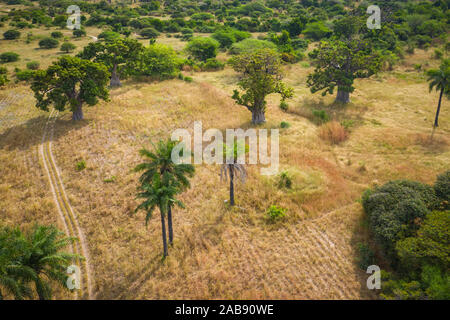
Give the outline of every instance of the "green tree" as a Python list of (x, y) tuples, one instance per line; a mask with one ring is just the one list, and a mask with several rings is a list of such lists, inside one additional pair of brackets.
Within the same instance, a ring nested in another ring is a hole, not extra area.
[(120, 78), (130, 74), (135, 70), (136, 63), (140, 54), (144, 47), (136, 40), (126, 38), (128, 39), (117, 39), (112, 41), (100, 42), (90, 42), (77, 56), (83, 59), (86, 59), (102, 63), (107, 66), (111, 74), (110, 87), (116, 87), (121, 86)]
[(40, 70), (36, 71), (31, 87), (37, 100), (36, 107), (48, 112), (48, 106), (52, 103), (57, 110), (63, 111), (67, 105), (73, 113), (72, 120), (83, 120), (82, 104), (86, 103), (91, 106), (97, 104), (99, 99), (108, 100), (108, 91), (106, 87), (110, 74), (107, 69), (103, 64), (81, 59), (77, 57), (63, 56), (45, 70)]
[(75, 45), (69, 42), (64, 42), (61, 46), (60, 50), (64, 52), (68, 53), (74, 50), (76, 47)]
[(180, 60), (177, 55), (175, 51), (171, 47), (156, 43), (144, 48), (142, 52), (137, 61), (137, 66), (136, 70), (139, 75), (147, 76), (161, 80), (172, 78), (179, 72)]
[(149, 39), (154, 39), (158, 37), (160, 33), (155, 29), (151, 27), (147, 28), (145, 28), (140, 31), (140, 35), (144, 38)]
[(211, 58), (215, 58), (218, 52), (219, 45), (220, 45), (218, 41), (214, 39), (206, 37), (200, 37), (196, 38), (193, 38), (188, 44), (186, 49), (188, 53), (196, 59), (201, 61), (205, 61)]
[(5, 40), (12, 40), (17, 39), (19, 38), (21, 34), (20, 31), (11, 29), (12, 30), (8, 30), (2, 34)]
[(14, 62), (19, 60), (19, 54), (18, 54), (14, 52), (5, 52), (1, 54), (0, 55), (0, 61), (1, 63)]
[(53, 38), (48, 37), (39, 41), (39, 47), (43, 49), (50, 49), (55, 48), (57, 47), (59, 43), (58, 40), (57, 40)]
[(429, 84), (430, 93), (435, 87), (436, 91), (440, 91), (439, 100), (434, 123), (433, 127), (434, 129), (438, 127), (438, 122), (442, 99), (444, 94), (449, 95), (450, 91), (450, 59), (445, 59), (442, 63), (439, 69), (432, 69), (427, 72)]
[(333, 94), (335, 88), (338, 87), (337, 102), (346, 103), (350, 103), (350, 94), (355, 89), (353, 85), (356, 78), (366, 78), (376, 73), (380, 69), (381, 59), (378, 53), (373, 52), (367, 41), (353, 40), (345, 42), (337, 40), (326, 42), (320, 42), (318, 49), (314, 50), (313, 59), (316, 66), (313, 74), (308, 75), (307, 84), (310, 88), (312, 93), (323, 90), (322, 95)]
[[(190, 187), (189, 179), (188, 178), (193, 176), (195, 169), (191, 164), (175, 163), (172, 156), (174, 149), (178, 142), (169, 140), (166, 141), (160, 140), (156, 146), (154, 151), (150, 151), (145, 149), (140, 150), (140, 155), (148, 160), (135, 167), (135, 172), (143, 172), (139, 179), (141, 186), (152, 184), (155, 176), (159, 175), (159, 178), (163, 180), (163, 176), (167, 174), (170, 180), (174, 180), (177, 182), (173, 186), (177, 187), (176, 193), (180, 193)], [(174, 202), (170, 202), (167, 208), (168, 220), (169, 242), (171, 246), (173, 243), (172, 207)]]
[(266, 96), (272, 93), (279, 93), (283, 100), (293, 97), (293, 89), (286, 87), (282, 81), (281, 63), (279, 55), (275, 51), (268, 49), (263, 49), (240, 55), (235, 57), (230, 60), (231, 65), (235, 71), (239, 72), (241, 76), (238, 84), (241, 89), (246, 92), (240, 94), (238, 90), (234, 90), (233, 98), (238, 104), (247, 108), (252, 114), (252, 124), (260, 124), (265, 122), (266, 101), (265, 100)]
[(78, 37), (76, 38), (82, 37), (86, 35), (86, 31), (82, 29), (75, 29), (73, 32), (74, 37)]

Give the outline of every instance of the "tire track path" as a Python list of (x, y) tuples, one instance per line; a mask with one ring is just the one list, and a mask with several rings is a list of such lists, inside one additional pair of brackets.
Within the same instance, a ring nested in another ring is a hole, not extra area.
[(92, 287), (92, 280), (90, 268), (90, 262), (88, 252), (88, 247), (83, 232), (79, 225), (76, 214), (71, 206), (65, 191), (62, 181), (60, 171), (56, 164), (52, 151), (52, 144), (54, 129), (54, 124), (58, 116), (59, 112), (53, 109), (50, 114), (45, 127), (42, 141), (39, 147), (39, 153), (46, 173), (48, 178), (55, 203), (66, 233), (70, 237), (74, 237), (80, 240), (72, 243), (72, 252), (84, 257), (84, 260), (77, 259), (77, 264), (80, 268), (81, 273), (79, 293), (76, 293), (75, 297), (81, 299), (94, 299)]

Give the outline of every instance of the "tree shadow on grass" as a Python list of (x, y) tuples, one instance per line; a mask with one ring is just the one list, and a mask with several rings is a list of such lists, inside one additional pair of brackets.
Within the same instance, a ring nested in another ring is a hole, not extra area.
[[(40, 116), (30, 119), (25, 122), (8, 128), (0, 134), (0, 149), (9, 150), (26, 150), (32, 147), (39, 145), (42, 141), (48, 119), (48, 115), (40, 115)], [(58, 118), (54, 125), (55, 128), (53, 136), (53, 140), (57, 140), (62, 136), (69, 134), (73, 130), (77, 130), (89, 124), (90, 120), (74, 121), (66, 119), (62, 119)]]

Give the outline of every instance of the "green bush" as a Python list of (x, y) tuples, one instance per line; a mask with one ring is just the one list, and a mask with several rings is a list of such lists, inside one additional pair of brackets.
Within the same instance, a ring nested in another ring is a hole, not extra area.
[(436, 195), (441, 203), (441, 206), (443, 206), (443, 209), (450, 209), (450, 170), (438, 175), (438, 176), (436, 181), (434, 185), (434, 188)]
[(289, 107), (288, 103), (284, 100), (283, 99), (280, 103), (279, 108), (284, 111), (287, 111)]
[(7, 69), (4, 67), (0, 67), (0, 87), (5, 85), (9, 81), (7, 77)]
[(308, 24), (303, 32), (308, 39), (311, 39), (315, 41), (318, 41), (322, 39), (330, 37), (332, 35), (332, 31), (322, 22), (313, 22)]
[(158, 44), (153, 44), (143, 50), (143, 53), (142, 53), (138, 63), (138, 72), (140, 75), (149, 76), (161, 80), (172, 78), (176, 77), (179, 71), (179, 67), (181, 62), (176, 53), (172, 48), (164, 45)]
[(290, 127), (290, 123), (285, 121), (283, 121), (280, 123), (280, 127), (284, 129), (288, 128)]
[(145, 28), (141, 30), (139, 34), (141, 35), (141, 37), (148, 39), (153, 39), (157, 38), (160, 34), (156, 29), (149, 27), (150, 28)]
[(11, 29), (12, 30), (8, 30), (5, 32), (3, 34), (4, 39), (8, 40), (12, 40), (17, 39), (19, 38), (21, 34), (20, 31)]
[(43, 49), (50, 49), (55, 48), (57, 47), (59, 43), (58, 40), (57, 40), (53, 38), (47, 37), (39, 41), (39, 47)]
[(229, 53), (232, 54), (239, 54), (248, 53), (262, 49), (266, 49), (266, 48), (270, 49), (277, 50), (277, 47), (273, 42), (265, 40), (261, 40), (250, 38), (241, 41), (233, 44), (230, 49)]
[(86, 36), (86, 31), (82, 29), (75, 29), (73, 32), (73, 36), (78, 38), (81, 37)]
[(59, 31), (55, 31), (51, 33), (51, 37), (57, 39), (59, 39), (63, 37), (63, 33)]
[(211, 59), (207, 59), (201, 66), (201, 69), (205, 71), (215, 71), (224, 69), (225, 64), (221, 62), (214, 58), (209, 58)]
[(86, 162), (85, 160), (81, 160), (77, 162), (76, 165), (76, 169), (77, 171), (81, 171), (85, 169), (86, 167)]
[(35, 71), (33, 70), (21, 70), (23, 71), (19, 71), (15, 74), (18, 81), (30, 81), (33, 77), (35, 73)]
[(98, 35), (98, 39), (103, 39), (101, 40), (107, 41), (107, 42), (116, 40), (120, 38), (120, 34), (116, 32), (108, 30), (102, 32)]
[[(292, 188), (292, 179), (287, 171), (282, 171), (279, 176), (278, 187), (281, 188), (285, 188), (289, 189)], [(285, 123), (287, 122), (282, 122), (282, 124)]]
[(217, 54), (220, 43), (214, 39), (207, 37), (199, 37), (197, 38), (193, 38), (188, 44), (186, 49), (188, 53), (196, 59), (201, 61), (205, 61), (211, 58), (215, 58)]
[(31, 61), (26, 64), (27, 69), (31, 70), (35, 70), (39, 69), (40, 65), (40, 63), (36, 61)]
[(61, 45), (60, 50), (67, 53), (73, 51), (76, 47), (75, 45), (69, 42), (65, 42)]
[(5, 52), (1, 54), (0, 55), (0, 62), (3, 63), (14, 62), (19, 60), (19, 54), (18, 54), (14, 52)]
[(277, 220), (279, 220), (285, 217), (286, 215), (287, 209), (275, 205), (271, 205), (266, 212), (266, 214), (271, 221), (273, 222)]
[(325, 110), (314, 110), (313, 109), (312, 114), (314, 118), (314, 121), (318, 123), (318, 124), (322, 124), (327, 122), (330, 121), (330, 117), (329, 116)]
[(358, 258), (357, 260), (359, 268), (365, 271), (366, 271), (369, 266), (374, 264), (375, 262), (375, 254), (374, 252), (367, 244), (363, 243), (358, 243)]

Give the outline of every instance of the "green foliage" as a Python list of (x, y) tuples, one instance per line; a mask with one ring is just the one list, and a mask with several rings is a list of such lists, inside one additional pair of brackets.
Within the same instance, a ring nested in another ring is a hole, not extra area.
[(215, 39), (220, 43), (220, 47), (223, 48), (230, 48), (233, 43), (238, 42), (251, 37), (251, 36), (248, 32), (242, 31), (237, 30), (232, 28), (223, 28), (225, 29), (220, 29), (214, 32), (215, 33), (211, 36)]
[(286, 216), (287, 209), (280, 207), (276, 205), (271, 205), (266, 212), (266, 214), (272, 223), (283, 218)]
[(75, 29), (73, 32), (74, 37), (80, 38), (81, 37), (86, 36), (86, 31), (83, 29)]
[(374, 252), (367, 244), (363, 243), (358, 243), (358, 257), (357, 261), (359, 268), (365, 271), (367, 270), (368, 266), (373, 265), (375, 262), (375, 254)]
[(283, 111), (287, 111), (289, 107), (288, 103), (285, 101), (283, 99), (280, 103), (279, 108)]
[[(288, 171), (282, 171), (279, 176), (278, 187), (280, 188), (284, 188), (291, 189), (292, 187), (292, 179)], [(287, 122), (283, 122), (281, 123), (285, 123)]]
[(327, 122), (330, 121), (330, 117), (326, 111), (324, 110), (313, 110), (312, 113), (314, 120), (317, 124), (322, 124)]
[(450, 209), (450, 170), (438, 175), (438, 176), (436, 181), (434, 185), (434, 189), (436, 194), (440, 201), (440, 205), (442, 209), (446, 210)]
[(290, 123), (285, 121), (282, 121), (280, 124), (280, 126), (281, 128), (286, 129), (290, 127)]
[(12, 40), (17, 39), (19, 38), (21, 34), (20, 31), (11, 29), (12, 30), (8, 30), (3, 33), (3, 36), (5, 40)]
[(314, 62), (316, 66), (313, 74), (308, 75), (307, 84), (310, 88), (312, 93), (323, 91), (321, 95), (333, 94), (335, 87), (344, 92), (351, 93), (355, 89), (353, 85), (356, 78), (366, 78), (376, 73), (380, 68), (381, 59), (378, 53), (373, 51), (367, 41), (353, 40), (345, 42), (337, 40), (333, 40), (328, 42), (321, 42), (318, 49), (313, 55)]
[(67, 53), (68, 53), (74, 50), (75, 50), (76, 46), (72, 43), (68, 42), (65, 42), (61, 45), (60, 50)]
[[(282, 81), (281, 62), (279, 56), (275, 51), (268, 49), (264, 49), (236, 56), (230, 60), (230, 64), (236, 72), (240, 73), (241, 77), (238, 83), (239, 87), (245, 92), (241, 95), (238, 90), (234, 90), (233, 99), (239, 104), (246, 107), (253, 114), (256, 112), (265, 112), (266, 104), (265, 97), (272, 93), (279, 93), (283, 100), (293, 97), (293, 89), (285, 86)], [(253, 122), (256, 123), (255, 118), (253, 118)]]
[(35, 70), (39, 69), (40, 65), (40, 63), (36, 61), (31, 61), (26, 64), (27, 69), (31, 70)]
[(322, 39), (330, 37), (332, 35), (332, 31), (322, 22), (313, 22), (308, 24), (303, 32), (303, 34), (309, 39), (311, 39), (315, 41), (318, 41)]
[(157, 38), (160, 34), (157, 30), (151, 27), (147, 28), (145, 28), (141, 30), (139, 34), (141, 35), (141, 37), (148, 39), (153, 39)]
[(103, 41), (109, 42), (114, 41), (120, 39), (120, 34), (114, 31), (108, 30), (102, 32), (98, 35), (98, 39), (105, 40)]
[(214, 58), (209, 58), (211, 59), (207, 59), (206, 62), (202, 63), (201, 65), (201, 69), (205, 71), (216, 71), (224, 69), (225, 64), (221, 62)]
[(50, 37), (47, 37), (39, 41), (39, 47), (42, 49), (50, 49), (55, 48), (57, 47), (59, 43), (58, 40), (55, 39)]
[(35, 71), (33, 70), (24, 70), (16, 72), (16, 76), (17, 80), (22, 81), (29, 81), (33, 78)]
[(83, 171), (86, 167), (86, 161), (82, 159), (83, 160), (78, 161), (76, 164), (76, 170), (79, 171)]
[(48, 111), (48, 106), (52, 104), (58, 111), (63, 111), (67, 105), (74, 112), (79, 109), (84, 102), (89, 105), (93, 105), (97, 104), (99, 99), (108, 100), (108, 92), (106, 86), (110, 76), (106, 66), (76, 57), (62, 56), (46, 70), (40, 70), (36, 71), (31, 88), (37, 101), (35, 106), (43, 110)]
[(272, 42), (264, 40), (260, 40), (251, 38), (249, 38), (233, 44), (230, 49), (229, 53), (234, 55), (241, 54), (251, 53), (252, 52), (264, 49), (269, 49), (276, 50), (277, 46)]
[(57, 39), (59, 39), (63, 37), (63, 33), (59, 31), (55, 31), (51, 33), (51, 37)]
[(7, 77), (7, 69), (4, 67), (0, 67), (0, 87), (6, 85), (9, 81)]
[(214, 39), (206, 37), (200, 37), (196, 38), (193, 38), (188, 44), (186, 48), (187, 52), (196, 59), (201, 61), (205, 61), (211, 58), (215, 58), (218, 52), (219, 45), (220, 45), (218, 41)]
[[(64, 237), (64, 233), (52, 226), (43, 226), (35, 225), (31, 231), (25, 233), (17, 228), (6, 228), (4, 227), (0, 229), (0, 289), (4, 290), (14, 296), (15, 299), (34, 298), (35, 294), (42, 300), (50, 300), (52, 297), (52, 282), (55, 282), (66, 288), (67, 273), (66, 272), (68, 266), (74, 261), (83, 258), (60, 250), (69, 246), (75, 239)], [(2, 294), (0, 290), (0, 299), (2, 298)]]
[(144, 48), (144, 49), (139, 59), (138, 64), (137, 70), (140, 75), (149, 76), (158, 79), (162, 80), (171, 78), (175, 77), (178, 73), (181, 62), (176, 53), (172, 48), (164, 45), (158, 44), (153, 44), (148, 47)]
[(18, 54), (14, 52), (5, 52), (1, 54), (0, 55), (0, 62), (3, 63), (14, 62), (19, 60), (19, 54)]

